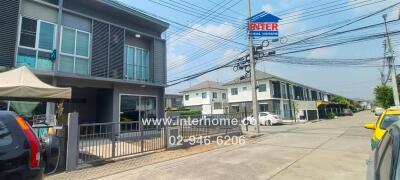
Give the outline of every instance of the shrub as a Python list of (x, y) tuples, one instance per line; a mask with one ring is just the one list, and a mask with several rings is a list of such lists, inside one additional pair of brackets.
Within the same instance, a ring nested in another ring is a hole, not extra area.
[(335, 113), (331, 112), (327, 114), (327, 119), (334, 119), (336, 115)]

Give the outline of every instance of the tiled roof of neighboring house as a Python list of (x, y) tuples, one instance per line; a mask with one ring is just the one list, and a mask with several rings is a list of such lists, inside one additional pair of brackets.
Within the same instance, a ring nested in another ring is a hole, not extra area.
[(182, 93), (190, 91), (200, 90), (205, 89), (216, 89), (225, 90), (226, 88), (222, 86), (222, 84), (217, 82), (211, 81), (206, 81), (202, 82), (191, 87), (183, 90), (180, 92)]
[[(271, 74), (266, 73), (261, 71), (256, 70), (256, 76), (257, 80), (268, 79), (274, 78), (281, 79), (282, 79), (282, 78), (275, 76)], [(250, 82), (250, 77), (244, 78), (246, 79), (242, 79), (239, 77), (233, 80), (223, 84), (224, 86), (229, 85), (242, 83), (246, 82)]]

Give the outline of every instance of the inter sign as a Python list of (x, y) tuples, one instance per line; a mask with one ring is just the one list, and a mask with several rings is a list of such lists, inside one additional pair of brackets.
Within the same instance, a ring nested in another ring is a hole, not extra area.
[(279, 28), (278, 24), (279, 20), (282, 20), (280, 18), (273, 15), (265, 12), (264, 11), (262, 12), (257, 14), (253, 16), (248, 19), (250, 22), (248, 27), (249, 33), (250, 36), (263, 37), (277, 37), (279, 34)]

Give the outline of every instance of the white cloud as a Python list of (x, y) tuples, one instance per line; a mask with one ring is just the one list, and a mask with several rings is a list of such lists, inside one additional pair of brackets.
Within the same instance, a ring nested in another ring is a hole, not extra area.
[(185, 55), (174, 53), (176, 52), (172, 52), (168, 53), (167, 61), (167, 65), (168, 67), (173, 66), (180, 66), (184, 64), (186, 57)]
[(267, 4), (263, 5), (261, 9), (263, 9), (261, 10), (269, 13), (272, 13), (273, 15), (274, 11), (273, 8), (270, 4)]
[(317, 49), (313, 50), (310, 52), (309, 53), (308, 58), (323, 58), (321, 59), (328, 58), (334, 58), (336, 54), (336, 50), (331, 48), (323, 48), (321, 49)]
[(207, 48), (212, 43), (219, 42), (223, 42), (224, 40), (221, 38), (229, 39), (230, 39), (232, 35), (236, 30), (234, 26), (232, 24), (228, 23), (224, 23), (220, 24), (204, 24), (206, 25), (199, 24), (195, 24), (186, 30), (180, 33), (179, 33), (172, 35), (169, 39), (173, 42), (169, 45), (179, 45), (183, 42), (189, 42), (193, 44), (202, 48)]
[[(302, 21), (298, 21), (298, 19), (300, 19), (302, 15), (302, 12), (300, 11), (294, 11), (294, 12), (287, 15), (285, 16), (290, 18), (286, 19), (283, 17), (281, 17), (282, 19), (281, 23), (280, 21), (280, 26), (279, 30), (280, 32), (280, 36), (284, 36), (299, 32), (306, 30), (306, 26), (307, 27)], [(289, 39), (289, 41), (292, 41), (292, 39)]]
[[(375, 1), (378, 3), (370, 2), (366, 2), (362, 3), (354, 0), (347, 0), (347, 5), (350, 9), (350, 7), (354, 7), (355, 8), (351, 10), (359, 15), (361, 15), (371, 13), (378, 10), (382, 9), (390, 5), (392, 5), (398, 2), (398, 0), (390, 0), (380, 1), (382, 2)], [(396, 13), (398, 8), (392, 8), (391, 12), (388, 12), (388, 19), (396, 18), (395, 17), (395, 11)]]

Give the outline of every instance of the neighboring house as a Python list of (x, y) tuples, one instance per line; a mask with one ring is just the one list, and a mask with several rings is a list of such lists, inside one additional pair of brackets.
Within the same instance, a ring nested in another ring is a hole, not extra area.
[(368, 106), (371, 106), (371, 103), (367, 100), (362, 99), (358, 98), (353, 98), (352, 101), (356, 102), (359, 106), (361, 109), (362, 110), (366, 110)]
[[(79, 123), (137, 121), (142, 118), (163, 116), (164, 110), (164, 95), (166, 84), (166, 44), (161, 35), (169, 28), (169, 24), (134, 8), (126, 6), (115, 1), (107, 0), (1, 0), (0, 5), (0, 20), (1, 24), (0, 39), (0, 69), (8, 69), (23, 66), (27, 66), (43, 81), (56, 86), (65, 87), (72, 87), (72, 101), (64, 103), (65, 112), (79, 111)], [(54, 113), (54, 103), (48, 103), (45, 108), (49, 112)]]
[[(285, 119), (300, 119), (309, 120), (318, 119), (319, 115), (316, 101), (323, 101), (328, 102), (332, 96), (332, 94), (288, 80), (260, 71), (256, 71), (256, 75), (258, 87), (257, 91), (258, 107), (260, 112), (264, 112), (266, 111), (275, 113)], [(224, 84), (224, 86), (227, 90), (229, 106), (229, 112), (252, 112), (252, 95), (250, 78), (241, 79), (240, 77)]]
[(227, 98), (226, 89), (220, 83), (211, 81), (205, 81), (186, 89), (182, 90), (181, 92), (183, 95), (183, 104), (185, 108), (188, 108), (202, 111), (202, 114), (222, 114), (227, 112)]
[(178, 94), (166, 94), (165, 97), (165, 109), (168, 109), (175, 110), (183, 107), (183, 96)]

